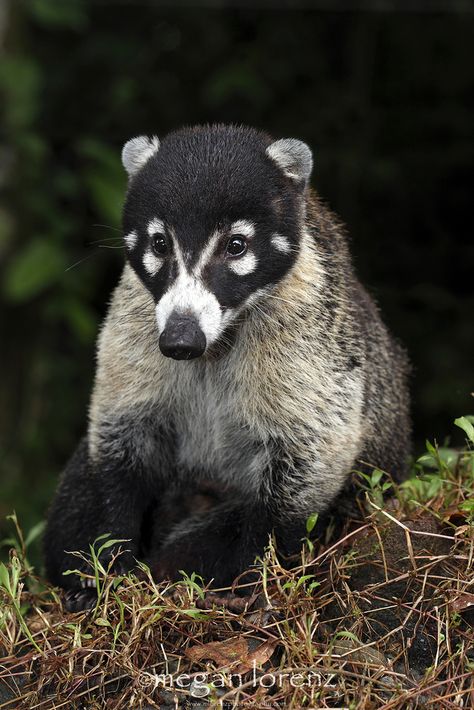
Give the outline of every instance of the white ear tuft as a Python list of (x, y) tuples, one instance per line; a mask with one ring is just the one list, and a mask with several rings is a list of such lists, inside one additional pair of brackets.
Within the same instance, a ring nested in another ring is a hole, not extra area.
[(298, 139), (281, 139), (274, 142), (267, 148), (266, 152), (269, 157), (282, 169), (286, 176), (295, 180), (307, 182), (311, 174), (313, 163), (312, 153), (309, 147), (303, 142)]
[(148, 160), (159, 150), (160, 144), (159, 139), (155, 136), (150, 137), (146, 136), (139, 136), (128, 141), (123, 147), (121, 156), (123, 165), (130, 178), (137, 173), (139, 169), (143, 167)]

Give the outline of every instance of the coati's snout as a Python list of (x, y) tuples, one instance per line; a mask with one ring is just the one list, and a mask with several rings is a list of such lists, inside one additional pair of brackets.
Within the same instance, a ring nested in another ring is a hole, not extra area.
[(205, 352), (206, 346), (206, 337), (197, 320), (193, 315), (179, 312), (173, 312), (169, 318), (164, 329), (159, 338), (159, 346), (163, 355), (178, 360), (190, 360), (201, 356)]

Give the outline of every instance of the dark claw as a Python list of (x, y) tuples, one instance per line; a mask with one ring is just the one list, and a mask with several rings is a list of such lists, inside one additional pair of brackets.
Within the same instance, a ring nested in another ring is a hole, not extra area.
[(74, 613), (75, 612), (85, 611), (94, 607), (97, 601), (97, 593), (95, 588), (83, 588), (85, 589), (73, 590), (67, 590), (65, 594), (64, 605), (66, 611)]

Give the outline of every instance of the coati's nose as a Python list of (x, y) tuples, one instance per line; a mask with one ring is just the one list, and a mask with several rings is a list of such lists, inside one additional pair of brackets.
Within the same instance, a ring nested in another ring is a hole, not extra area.
[(195, 317), (191, 315), (179, 313), (172, 313), (167, 322), (165, 328), (161, 334), (159, 340), (159, 346), (163, 355), (179, 360), (188, 360), (196, 358), (202, 355), (206, 348), (206, 338)]

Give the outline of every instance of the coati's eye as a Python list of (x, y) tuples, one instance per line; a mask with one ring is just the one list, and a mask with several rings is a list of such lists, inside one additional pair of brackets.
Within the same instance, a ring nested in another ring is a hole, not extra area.
[(167, 241), (165, 234), (157, 232), (151, 236), (152, 242), (152, 246), (153, 250), (157, 255), (162, 256), (166, 254), (168, 250), (168, 246)]
[(227, 245), (226, 253), (232, 257), (238, 257), (243, 255), (247, 250), (247, 243), (244, 237), (239, 235), (233, 235), (230, 239)]

